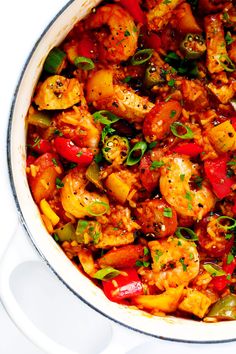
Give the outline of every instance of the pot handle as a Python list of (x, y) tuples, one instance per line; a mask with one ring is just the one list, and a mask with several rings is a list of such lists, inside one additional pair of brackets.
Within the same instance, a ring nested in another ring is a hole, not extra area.
[[(36, 327), (26, 315), (16, 300), (10, 285), (11, 276), (14, 270), (22, 263), (33, 261), (40, 261), (39, 255), (26, 236), (22, 225), (19, 225), (17, 230), (13, 236), (11, 241), (8, 246), (5, 253), (0, 261), (0, 299), (5, 309), (14, 323), (18, 328), (29, 340), (46, 353), (51, 354), (79, 354), (79, 352), (71, 350), (57, 343)], [(98, 354), (124, 354), (135, 346), (142, 343), (147, 339), (144, 335), (133, 333), (135, 336), (135, 340), (131, 342), (129, 339), (131, 333), (121, 326), (111, 322), (112, 332), (111, 339), (104, 350)]]

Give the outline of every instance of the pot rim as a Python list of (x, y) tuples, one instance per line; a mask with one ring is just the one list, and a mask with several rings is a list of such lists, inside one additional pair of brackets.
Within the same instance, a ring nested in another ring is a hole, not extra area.
[[(108, 319), (129, 329), (155, 338), (176, 342), (186, 343), (209, 344), (225, 343), (235, 341), (236, 337), (232, 338), (211, 340), (199, 340), (176, 338), (155, 334), (135, 327), (115, 318), (94, 305), (94, 304), (88, 301), (74, 289), (67, 282), (58, 271), (54, 268), (40, 248), (37, 244), (29, 227), (21, 207), (14, 178), (14, 168), (11, 155), (13, 147), (12, 146), (12, 129), (14, 120), (14, 116), (17, 98), (20, 93), (23, 79), (28, 67), (34, 53), (40, 45), (49, 30), (61, 16), (76, 0), (69, 0), (57, 14), (53, 18), (42, 32), (34, 44), (21, 70), (13, 96), (9, 116), (7, 132), (7, 159), (8, 173), (11, 189), (16, 206), (19, 217), (26, 233), (30, 239), (32, 244), (49, 268), (66, 287), (68, 289), (84, 303)], [(185, 319), (184, 322), (189, 322), (190, 327), (193, 321)], [(204, 325), (210, 326), (213, 324), (205, 324)]]

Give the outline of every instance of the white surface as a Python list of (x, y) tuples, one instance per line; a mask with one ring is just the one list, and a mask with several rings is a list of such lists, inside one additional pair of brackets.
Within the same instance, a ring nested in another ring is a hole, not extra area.
[[(17, 269), (12, 279), (12, 284), (16, 297), (31, 319), (43, 330), (57, 340), (72, 349), (81, 349), (83, 354), (97, 354), (103, 349), (104, 343), (108, 342), (111, 335), (111, 326), (109, 321), (85, 305), (72, 294), (63, 286), (44, 263), (26, 263)], [(0, 127), (1, 137), (0, 141), (2, 154), (5, 149), (5, 142), (7, 122), (13, 93), (21, 70), (28, 55), (33, 45), (50, 20), (66, 2), (65, 0), (43, 0), (37, 1), (22, 0), (20, 1), (5, 1), (0, 13), (1, 51), (0, 61), (1, 69), (0, 102), (1, 112)], [(197, 353), (200, 349), (203, 354), (213, 350), (215, 354), (222, 353), (222, 350), (235, 351), (236, 343), (232, 343), (212, 345), (193, 345), (181, 343), (166, 342), (148, 337), (144, 337), (144, 344), (136, 348), (136, 333), (123, 328), (121, 332), (121, 342), (128, 340), (133, 342), (134, 349), (127, 354), (142, 354), (146, 352), (153, 354), (157, 352), (170, 353), (174, 351), (178, 353)], [(0, 303), (0, 354), (41, 354), (43, 353), (22, 336), (9, 319)], [(0, 239), (1, 243), (0, 252), (4, 249), (4, 233), (13, 232), (16, 226), (16, 213), (14, 208), (11, 212), (12, 200), (8, 197), (7, 184), (3, 172), (6, 166), (2, 155), (1, 158), (0, 191), (1, 199), (0, 203), (1, 209), (1, 230)]]

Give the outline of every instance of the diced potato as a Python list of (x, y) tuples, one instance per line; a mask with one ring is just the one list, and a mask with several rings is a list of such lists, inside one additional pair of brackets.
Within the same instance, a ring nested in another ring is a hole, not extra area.
[(178, 6), (175, 11), (175, 14), (178, 25), (178, 28), (181, 32), (186, 34), (191, 33), (201, 33), (203, 29), (201, 29), (196, 21), (195, 17), (193, 15), (190, 4), (189, 5), (186, 1), (184, 3)]
[(190, 313), (192, 313), (196, 316), (200, 318), (203, 318), (206, 313), (207, 313), (208, 309), (211, 304), (211, 300), (204, 294), (194, 289), (192, 289), (188, 288), (186, 294), (185, 298), (183, 300), (179, 305), (178, 308), (183, 311)]
[(57, 223), (58, 223), (60, 219), (58, 215), (54, 212), (48, 202), (44, 199), (43, 198), (40, 202), (40, 208), (42, 212), (51, 222), (54, 227)]
[(236, 133), (230, 121), (231, 120), (226, 120), (226, 121), (208, 130), (207, 133), (208, 137), (210, 141), (214, 147), (218, 152), (223, 152), (234, 151), (236, 148)]
[(111, 173), (107, 178), (105, 182), (105, 184), (108, 190), (108, 193), (114, 198), (122, 204), (125, 203), (126, 200), (130, 191), (130, 186), (126, 183), (119, 177), (117, 173)]
[(112, 70), (103, 69), (96, 72), (88, 79), (86, 87), (86, 91), (87, 95), (86, 97), (89, 103), (90, 102), (97, 101), (113, 95), (114, 88), (113, 85), (113, 74)]
[(151, 310), (158, 310), (162, 311), (166, 313), (170, 313), (176, 311), (181, 300), (184, 288), (184, 286), (182, 285), (175, 288), (170, 288), (161, 294), (159, 295), (140, 295), (133, 298), (133, 301), (138, 307)]

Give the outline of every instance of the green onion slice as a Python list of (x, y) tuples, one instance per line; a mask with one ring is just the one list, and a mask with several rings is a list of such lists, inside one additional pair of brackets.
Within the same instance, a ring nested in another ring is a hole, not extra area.
[(108, 280), (115, 277), (120, 274), (120, 271), (115, 269), (111, 267), (107, 267), (102, 269), (101, 269), (96, 272), (92, 277), (100, 280)]
[(131, 59), (131, 64), (135, 66), (137, 65), (141, 65), (147, 62), (152, 57), (153, 53), (153, 49), (144, 49), (136, 52)]
[(147, 148), (147, 143), (143, 141), (139, 141), (141, 142), (136, 143), (132, 149), (130, 151), (127, 158), (126, 165), (131, 166), (132, 166), (139, 162), (143, 156)]
[(75, 66), (76, 66), (81, 69), (84, 70), (90, 70), (94, 69), (95, 65), (93, 61), (89, 58), (83, 56), (79, 56), (75, 58), (74, 61)]
[(178, 238), (180, 238), (184, 239), (188, 241), (197, 241), (198, 239), (198, 237), (196, 233), (192, 230), (188, 228), (184, 227), (178, 227), (175, 233)]
[(108, 212), (110, 208), (108, 203), (103, 202), (99, 201), (95, 201), (89, 205), (86, 209), (90, 215), (95, 216), (100, 216)]
[[(236, 226), (236, 219), (226, 216), (221, 216), (217, 218), (216, 221), (221, 228), (226, 230), (230, 230), (235, 228)], [(221, 220), (227, 220), (232, 224), (230, 225), (222, 225)]]
[(65, 63), (66, 57), (66, 53), (64, 52), (60, 49), (56, 47), (54, 48), (52, 48), (47, 57), (44, 63), (43, 69), (47, 72), (53, 74), (59, 74), (63, 68)]
[(225, 272), (217, 265), (213, 263), (205, 263), (203, 266), (203, 267), (210, 275), (215, 277), (216, 276), (220, 276), (225, 275)]
[(93, 114), (93, 118), (95, 122), (99, 122), (105, 125), (109, 125), (116, 122), (121, 119), (121, 118), (117, 116), (109, 111), (105, 110), (101, 110), (94, 113)]
[[(193, 132), (189, 127), (185, 125), (180, 122), (173, 122), (175, 123), (171, 124), (170, 128), (173, 134), (174, 135), (182, 139), (192, 139), (194, 137), (194, 133)], [(178, 129), (179, 127), (183, 128), (187, 131), (186, 132), (185, 134), (180, 134), (178, 133)]]
[(219, 56), (219, 61), (220, 65), (224, 68), (224, 70), (228, 72), (232, 72), (235, 71), (235, 66), (233, 62), (231, 60), (227, 54), (223, 54)]

